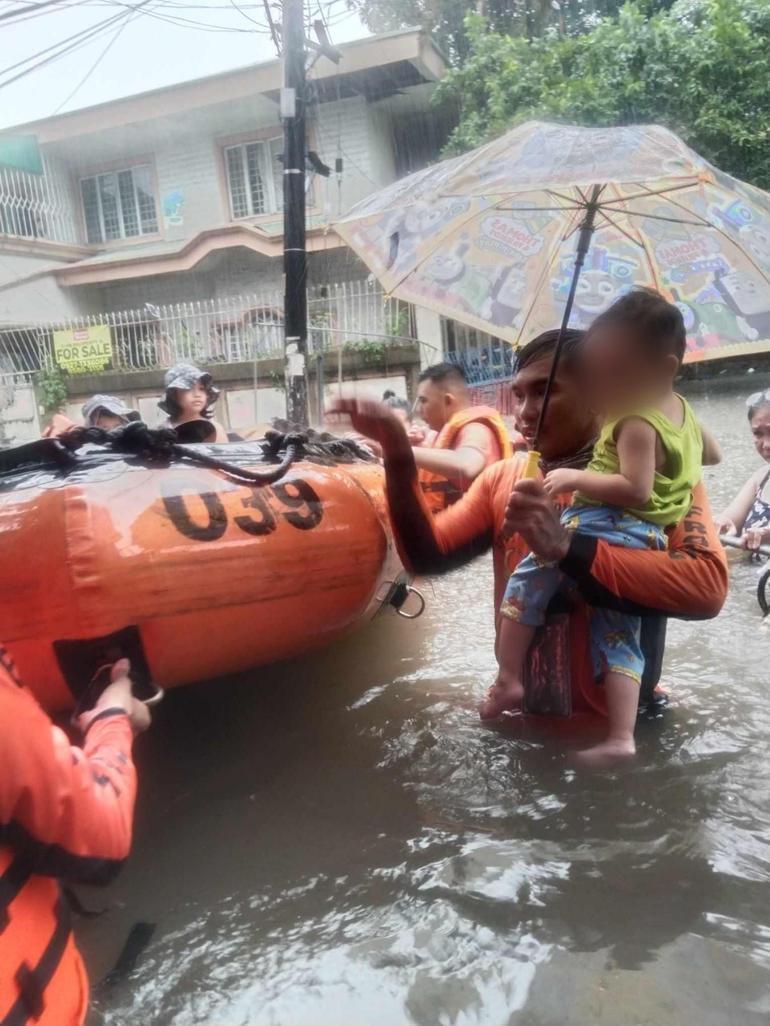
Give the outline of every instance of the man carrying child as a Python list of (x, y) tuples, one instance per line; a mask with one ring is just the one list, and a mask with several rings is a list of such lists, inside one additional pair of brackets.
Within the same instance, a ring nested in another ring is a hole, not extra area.
[[(704, 487), (696, 483), (688, 512), (676, 527), (667, 529), (668, 549), (634, 549), (613, 545), (604, 538), (569, 532), (559, 520), (557, 507), (569, 504), (569, 494), (549, 495), (541, 482), (521, 480), (524, 460), (516, 457), (498, 462), (481, 473), (464, 496), (450, 508), (432, 517), (420, 494), (414, 460), (403, 428), (379, 404), (347, 399), (335, 405), (336, 412), (348, 414), (359, 432), (375, 437), (383, 448), (391, 517), (405, 564), (416, 573), (445, 573), (493, 547), (495, 567), (495, 610), (499, 611), (509, 574), (532, 550), (541, 560), (554, 561), (575, 585), (584, 601), (573, 608), (572, 627), (583, 622), (581, 641), (586, 642), (587, 603), (645, 617), (644, 624), (654, 625), (653, 617), (672, 616), (707, 618), (718, 614), (727, 594), (727, 571), (724, 556), (713, 528)], [(584, 470), (591, 458), (601, 423), (585, 402), (583, 370), (585, 366), (582, 333), (570, 331), (557, 373), (548, 414), (539, 442), (543, 472)], [(546, 332), (521, 350), (512, 387), (522, 434), (532, 443), (558, 333)], [(576, 665), (582, 654), (572, 645), (572, 671), (587, 705), (606, 709), (605, 695), (588, 666)], [(493, 711), (504, 712), (507, 701)], [(683, 421), (685, 407), (678, 401)], [(520, 696), (512, 696), (512, 708)]]

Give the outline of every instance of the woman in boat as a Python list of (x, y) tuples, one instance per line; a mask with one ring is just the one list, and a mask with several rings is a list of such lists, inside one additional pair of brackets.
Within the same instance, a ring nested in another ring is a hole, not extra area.
[[(213, 408), (219, 395), (219, 390), (214, 386), (211, 374), (189, 364), (180, 363), (168, 370), (164, 377), (165, 395), (158, 405), (168, 416), (167, 426), (177, 429), (183, 428), (181, 434), (191, 440), (224, 443), (228, 442), (228, 436), (223, 426), (213, 419)], [(185, 425), (193, 425), (204, 430), (187, 429)]]
[[(770, 540), (770, 468), (761, 465), (751, 476), (724, 511), (714, 519), (720, 533), (739, 536), (745, 548), (753, 552)], [(770, 389), (752, 394), (746, 401), (749, 424), (753, 436), (755, 449), (766, 464), (770, 464)]]
[(99, 427), (105, 430), (111, 430), (140, 419), (140, 414), (125, 404), (119, 397), (101, 394), (95, 394), (82, 407), (83, 422), (86, 427)]

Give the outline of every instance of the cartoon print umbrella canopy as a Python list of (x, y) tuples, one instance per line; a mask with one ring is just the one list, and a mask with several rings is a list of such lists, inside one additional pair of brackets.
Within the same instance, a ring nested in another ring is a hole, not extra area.
[(388, 293), (518, 344), (560, 323), (573, 271), (576, 234), (595, 186), (600, 186), (596, 229), (578, 284), (571, 325), (584, 328), (621, 293), (636, 284), (656, 287), (682, 308), (688, 333), (688, 360), (708, 359), (770, 347), (770, 195), (716, 169), (660, 125), (592, 129), (529, 121), (483, 147), (412, 174), (358, 204), (334, 228), (370, 268)]

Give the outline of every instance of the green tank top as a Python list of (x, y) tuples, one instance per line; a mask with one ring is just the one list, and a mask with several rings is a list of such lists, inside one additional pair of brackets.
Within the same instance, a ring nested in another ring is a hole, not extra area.
[[(620, 468), (615, 437), (618, 428), (622, 421), (631, 417), (642, 419), (652, 426), (660, 438), (665, 455), (665, 464), (661, 472), (656, 471), (652, 494), (644, 507), (626, 511), (642, 520), (664, 527), (678, 523), (689, 510), (692, 499), (692, 490), (700, 480), (702, 472), (703, 441), (700, 426), (689, 404), (682, 397), (678, 397), (682, 401), (684, 414), (682, 426), (678, 427), (656, 409), (643, 409), (607, 423), (602, 429), (587, 470), (602, 474), (615, 474), (620, 472)], [(584, 505), (602, 505), (578, 493), (575, 498), (576, 503)]]

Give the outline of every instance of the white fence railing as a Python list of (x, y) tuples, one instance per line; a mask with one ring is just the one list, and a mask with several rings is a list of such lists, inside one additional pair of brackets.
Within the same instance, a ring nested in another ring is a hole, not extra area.
[[(54, 334), (58, 340), (76, 339), (91, 330), (109, 328), (111, 352), (106, 369), (121, 371), (161, 369), (181, 361), (206, 364), (231, 363), (268, 359), (282, 355), (284, 330), (283, 297), (279, 291), (157, 306), (147, 302), (142, 308), (80, 317), (54, 323), (0, 327), (0, 368), (4, 360), (15, 371), (33, 371), (55, 364)], [(385, 296), (377, 282), (367, 280), (315, 286), (308, 293), (309, 352), (334, 352), (369, 346), (371, 351), (397, 345), (415, 345), (412, 311), (408, 304)]]
[(64, 243), (75, 243), (79, 241), (73, 201), (66, 173), (53, 158), (45, 157), (43, 163), (45, 173), (38, 175), (0, 166), (0, 235), (30, 239), (43, 239)]

